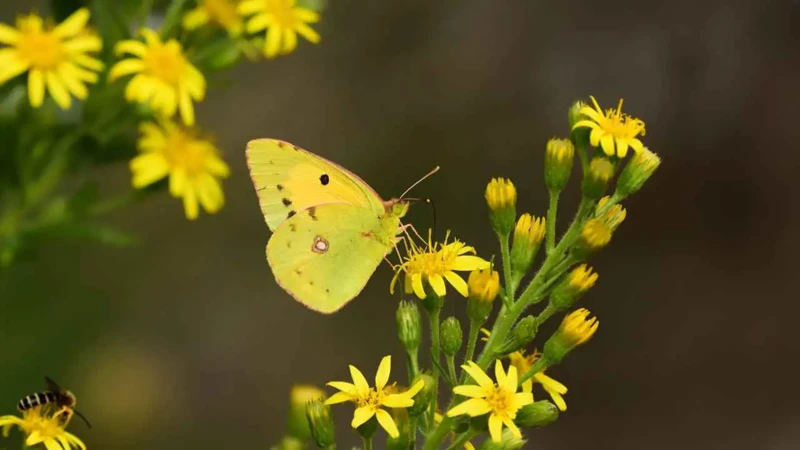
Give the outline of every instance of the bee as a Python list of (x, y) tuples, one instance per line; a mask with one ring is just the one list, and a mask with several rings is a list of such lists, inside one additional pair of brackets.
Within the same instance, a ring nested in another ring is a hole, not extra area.
[(26, 396), (19, 401), (17, 407), (21, 413), (32, 408), (49, 404), (54, 405), (60, 410), (55, 415), (65, 415), (62, 419), (65, 422), (69, 420), (73, 413), (82, 419), (90, 429), (91, 427), (89, 421), (80, 412), (75, 409), (76, 403), (76, 397), (71, 391), (62, 389), (58, 384), (48, 377), (45, 377), (47, 391), (35, 393)]

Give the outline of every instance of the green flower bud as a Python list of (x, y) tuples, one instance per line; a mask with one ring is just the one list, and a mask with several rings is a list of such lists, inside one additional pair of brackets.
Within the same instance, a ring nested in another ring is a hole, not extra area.
[(575, 101), (568, 110), (568, 119), (570, 130), (572, 130), (571, 135), (572, 141), (577, 148), (585, 148), (588, 146), (591, 129), (587, 127), (574, 128), (575, 124), (582, 120), (588, 120), (588, 118), (579, 111), (588, 105), (581, 101)]
[(401, 301), (396, 312), (396, 317), (398, 329), (398, 337), (408, 352), (415, 352), (421, 344), (422, 336), (422, 332), (420, 314), (416, 302)]
[(604, 194), (610, 181), (614, 175), (614, 165), (607, 159), (603, 157), (594, 157), (590, 163), (582, 183), (582, 193), (588, 198), (594, 200), (599, 200)]
[(541, 400), (525, 406), (518, 411), (515, 421), (519, 426), (526, 427), (541, 427), (550, 424), (559, 418), (559, 410), (554, 404), (546, 400)]
[(499, 273), (488, 268), (471, 272), (468, 278), (468, 289), (467, 314), (471, 321), (477, 323), (481, 324), (485, 322), (492, 310), (493, 303), (499, 292), (500, 287), (499, 280)]
[(398, 438), (387, 437), (386, 445), (388, 450), (408, 450), (411, 448), (410, 435), (410, 428), (409, 415), (407, 409), (403, 408), (395, 408), (390, 411), (399, 432)]
[(452, 357), (460, 350), (463, 340), (463, 332), (459, 321), (454, 317), (449, 317), (443, 321), (441, 325), (440, 337), (442, 350), (446, 356)]
[(659, 157), (648, 149), (644, 147), (643, 151), (638, 153), (630, 160), (621, 173), (617, 183), (616, 194), (619, 197), (624, 198), (640, 190), (645, 183), (660, 165), (661, 161)]
[(526, 213), (520, 216), (515, 227), (512, 247), (510, 256), (511, 260), (512, 272), (521, 278), (530, 268), (545, 234), (546, 228), (545, 218), (535, 218)]
[(498, 351), (502, 354), (508, 354), (519, 350), (526, 347), (534, 338), (538, 330), (538, 324), (536, 320), (533, 316), (529, 315), (519, 321), (514, 328), (512, 332)]
[(548, 141), (545, 154), (544, 173), (545, 183), (548, 189), (552, 192), (559, 192), (563, 190), (567, 184), (572, 170), (574, 153), (574, 147), (572, 142), (567, 139), (559, 139), (553, 138)]
[(605, 247), (610, 242), (612, 235), (612, 229), (608, 223), (599, 218), (595, 218), (589, 220), (584, 224), (573, 253), (578, 259), (583, 259)]
[(593, 273), (591, 268), (590, 269), (585, 263), (570, 272), (554, 289), (551, 295), (551, 304), (561, 310), (569, 308), (587, 291), (594, 285), (598, 277), (598, 273)]
[(377, 431), (378, 425), (377, 419), (374, 415), (373, 417), (363, 424), (356, 428), (357, 433), (362, 437), (366, 439), (371, 439)]
[(588, 319), (590, 312), (586, 309), (581, 308), (569, 314), (565, 317), (557, 331), (551, 336), (545, 344), (542, 357), (553, 364), (559, 363), (563, 358), (567, 354), (575, 348), (587, 342), (595, 333), (599, 325), (599, 321), (595, 318)]
[(515, 210), (517, 194), (516, 189), (511, 181), (503, 178), (494, 178), (487, 186), (485, 193), (485, 197), (490, 210), (490, 217), (493, 228), (500, 236), (507, 236), (513, 228), (516, 217), (516, 210)]
[(335, 428), (329, 405), (324, 405), (324, 401), (320, 398), (312, 401), (307, 404), (306, 411), (306, 416), (313, 440), (319, 448), (327, 448), (335, 444)]
[(486, 439), (478, 448), (478, 450), (517, 450), (522, 448), (526, 444), (527, 440), (523, 438), (516, 437), (510, 429), (504, 428), (500, 439), (497, 443), (492, 439)]
[(435, 380), (430, 374), (424, 373), (419, 373), (409, 385), (413, 386), (421, 380), (424, 381), (424, 385), (414, 398), (414, 405), (408, 408), (409, 415), (413, 417), (419, 416), (427, 410), (434, 394)]
[(304, 440), (301, 440), (291, 436), (284, 436), (278, 444), (271, 447), (271, 450), (306, 450), (307, 446)]
[(627, 213), (623, 206), (618, 203), (606, 209), (606, 205), (611, 197), (605, 196), (598, 201), (596, 208), (597, 212), (605, 210), (602, 214), (595, 216), (599, 219), (606, 223), (611, 228), (612, 232), (616, 230), (621, 223), (625, 220)]
[(324, 391), (317, 387), (312, 385), (296, 385), (292, 387), (290, 394), (290, 405), (288, 421), (288, 435), (295, 437), (302, 440), (307, 440), (311, 438), (311, 433), (306, 416), (306, 407), (309, 401), (320, 399), (324, 401), (326, 397)]

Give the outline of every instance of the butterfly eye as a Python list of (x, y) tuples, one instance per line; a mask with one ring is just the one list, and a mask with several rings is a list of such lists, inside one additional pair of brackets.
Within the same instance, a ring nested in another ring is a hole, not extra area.
[(320, 181), (322, 185), (326, 185), (329, 184), (329, 178), (328, 174), (324, 174), (320, 176)]

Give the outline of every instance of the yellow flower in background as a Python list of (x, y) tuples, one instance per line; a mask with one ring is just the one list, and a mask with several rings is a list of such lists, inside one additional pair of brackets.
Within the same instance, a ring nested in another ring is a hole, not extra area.
[(475, 255), (475, 249), (457, 240), (451, 243), (447, 243), (449, 235), (445, 237), (445, 243), (432, 243), (430, 233), (426, 248), (420, 248), (411, 242), (404, 262), (397, 266), (389, 290), (393, 293), (395, 284), (401, 273), (405, 272), (405, 293), (414, 292), (421, 300), (426, 298), (424, 282), (428, 283), (436, 294), (441, 297), (446, 295), (445, 279), (464, 297), (468, 297), (468, 285), (455, 271), (472, 271), (490, 267), (489, 262)]
[(267, 29), (264, 50), (264, 55), (268, 58), (274, 58), (279, 55), (292, 53), (297, 45), (297, 35), (300, 35), (310, 42), (315, 44), (321, 41), (320, 35), (307, 24), (319, 22), (320, 18), (318, 13), (309, 9), (296, 6), (296, 0), (243, 0), (238, 9), (242, 15), (253, 15), (246, 24), (247, 33), (256, 33)]
[(82, 450), (86, 450), (85, 444), (76, 436), (65, 430), (69, 423), (73, 412), (67, 408), (54, 409), (52, 404), (34, 407), (23, 412), (21, 417), (10, 415), (0, 417), (0, 426), (3, 430), (3, 435), (7, 437), (11, 427), (16, 426), (26, 435), (25, 446), (31, 447), (42, 443), (47, 450), (70, 450), (74, 447)]
[[(566, 394), (568, 390), (566, 386), (554, 379), (546, 375), (543, 370), (533, 375), (533, 378), (525, 381), (522, 385), (523, 392), (532, 392), (532, 386), (534, 381), (541, 384), (558, 408), (562, 411), (566, 411), (567, 407), (566, 403), (563, 398), (563, 394)], [(508, 355), (512, 366), (516, 368), (519, 374), (524, 374), (528, 372), (541, 354), (535, 351), (528, 355), (523, 349)]]
[(71, 107), (71, 96), (84, 100), (88, 95), (86, 84), (92, 84), (98, 81), (97, 73), (104, 68), (104, 63), (88, 54), (100, 51), (102, 47), (102, 40), (86, 27), (91, 14), (87, 8), (80, 8), (56, 27), (46, 26), (40, 16), (32, 14), (17, 19), (17, 29), (0, 23), (0, 44), (5, 44), (10, 47), (0, 49), (0, 84), (28, 71), (28, 95), (32, 107), (40, 107), (43, 103), (46, 90), (63, 110)]
[(183, 18), (183, 27), (188, 30), (194, 30), (210, 23), (223, 28), (232, 36), (236, 36), (240, 35), (243, 29), (243, 20), (237, 9), (242, 0), (198, 0), (198, 6), (185, 14)]
[(351, 424), (352, 428), (357, 428), (375, 416), (378, 422), (392, 438), (396, 438), (400, 435), (393, 418), (384, 408), (407, 408), (413, 406), (414, 402), (413, 398), (424, 386), (424, 381), (420, 380), (405, 392), (397, 393), (391, 393), (393, 386), (387, 386), (391, 369), (391, 356), (386, 356), (381, 361), (375, 377), (375, 387), (371, 388), (360, 370), (350, 364), (349, 368), (353, 383), (333, 381), (326, 384), (340, 391), (329, 398), (324, 404), (329, 405), (351, 401), (357, 405)]
[(228, 176), (229, 169), (226, 163), (220, 158), (218, 150), (212, 142), (197, 137), (187, 130), (170, 121), (163, 121), (159, 124), (150, 122), (140, 125), (142, 136), (137, 143), (141, 154), (131, 159), (130, 166), (133, 176), (132, 183), (135, 188), (142, 188), (169, 176), (169, 190), (173, 197), (182, 198), (186, 217), (193, 221), (198, 217), (200, 204), (206, 212), (213, 214), (224, 206), (224, 197), (220, 180)]
[(578, 112), (589, 119), (580, 120), (573, 125), (572, 129), (587, 127), (591, 129), (590, 142), (592, 146), (599, 147), (609, 156), (625, 157), (630, 146), (638, 155), (645, 148), (637, 136), (645, 134), (645, 123), (639, 119), (622, 113), (623, 99), (620, 99), (617, 110), (609, 109), (604, 113), (592, 95), (591, 97), (594, 107), (584, 106)]
[(495, 372), (496, 384), (475, 362), (469, 361), (461, 367), (476, 381), (478, 385), (465, 385), (457, 386), (452, 390), (456, 394), (471, 398), (448, 410), (446, 416), (451, 417), (466, 414), (473, 417), (489, 414), (488, 425), (491, 437), (494, 442), (500, 442), (502, 438), (502, 429), (504, 424), (517, 438), (521, 438), (521, 432), (514, 422), (518, 410), (527, 405), (533, 403), (533, 395), (529, 392), (523, 392), (517, 393), (518, 383), (518, 376), (517, 369), (513, 366), (509, 367), (508, 373), (505, 372), (501, 361), (497, 360), (495, 364)]
[(125, 98), (129, 101), (148, 104), (156, 111), (168, 117), (172, 116), (179, 110), (184, 123), (191, 126), (195, 123), (193, 101), (200, 101), (205, 97), (206, 83), (202, 73), (186, 59), (180, 43), (174, 39), (163, 42), (156, 31), (144, 28), (140, 32), (144, 38), (144, 42), (136, 40), (126, 40), (118, 43), (115, 50), (119, 54), (128, 54), (134, 57), (119, 61), (111, 69), (109, 76), (111, 81), (127, 75), (135, 74), (129, 82), (125, 91)]

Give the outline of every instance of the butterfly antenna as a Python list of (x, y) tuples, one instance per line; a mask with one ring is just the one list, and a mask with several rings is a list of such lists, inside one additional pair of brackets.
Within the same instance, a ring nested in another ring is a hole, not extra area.
[(427, 174), (420, 179), (409, 187), (399, 198), (399, 199), (403, 199), (406, 194), (423, 181), (439, 171), (440, 167), (441, 166), (437, 166)]
[[(407, 198), (406, 201), (420, 201), (424, 202), (430, 206), (432, 211), (432, 217), (433, 221), (432, 228), (433, 232), (432, 235), (436, 237), (436, 229), (437, 221), (436, 210), (435, 205), (432, 199), (428, 198)], [(422, 242), (426, 242), (419, 234), (414, 228), (415, 232)]]
[(78, 411), (77, 410), (73, 410), (74, 413), (84, 421), (87, 426), (87, 427), (91, 429), (92, 427), (90, 423), (86, 417)]

